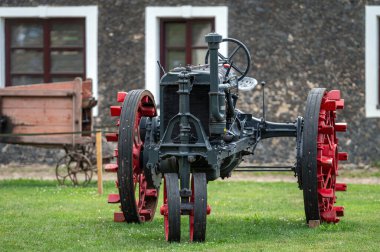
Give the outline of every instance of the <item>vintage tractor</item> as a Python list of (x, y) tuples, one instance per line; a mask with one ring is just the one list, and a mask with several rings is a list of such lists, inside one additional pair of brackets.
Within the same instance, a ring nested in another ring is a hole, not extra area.
[[(317, 226), (320, 222), (337, 223), (345, 208), (334, 205), (336, 201), (336, 191), (346, 191), (346, 184), (337, 184), (338, 161), (347, 159), (347, 153), (338, 151), (337, 132), (346, 131), (346, 123), (336, 123), (336, 111), (345, 107), (339, 90), (328, 91), (323, 88), (312, 89), (307, 97), (305, 117), (299, 117), (292, 123), (278, 123), (266, 121), (264, 112), (261, 118), (255, 117), (236, 108), (239, 90), (247, 91), (253, 89), (257, 83), (255, 79), (247, 77), (251, 62), (250, 54), (245, 45), (236, 39), (222, 37), (214, 32), (205, 36), (208, 48), (204, 65), (179, 67), (163, 73), (160, 83), (160, 115), (158, 112), (153, 95), (147, 90), (133, 90), (129, 92), (118, 92), (117, 99), (121, 106), (111, 106), (111, 115), (120, 118), (117, 122), (118, 132), (107, 134), (107, 140), (119, 143), (115, 153), (117, 163), (106, 165), (106, 171), (117, 172), (116, 185), (120, 193), (108, 195), (108, 203), (121, 203), (121, 212), (114, 213), (114, 220), (130, 223), (140, 223), (153, 220), (158, 202), (159, 191), (162, 179), (164, 180), (163, 203), (159, 211), (164, 217), (164, 226), (166, 241), (180, 241), (180, 229), (181, 215), (189, 215), (190, 240), (200, 242), (205, 241), (206, 229), (206, 218), (211, 209), (207, 202), (207, 183), (216, 179), (229, 177), (245, 156), (253, 154), (258, 143), (263, 139), (277, 137), (294, 137), (296, 144), (296, 158), (295, 165), (291, 167), (298, 179), (299, 188), (303, 190), (306, 219), (309, 226)], [(228, 43), (233, 50), (227, 57), (218, 52), (220, 43)], [(242, 51), (245, 65), (240, 64), (234, 57), (238, 51)]]

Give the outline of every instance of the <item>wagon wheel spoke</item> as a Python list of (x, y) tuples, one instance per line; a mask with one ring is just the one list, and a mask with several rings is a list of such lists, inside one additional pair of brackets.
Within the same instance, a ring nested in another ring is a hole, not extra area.
[(67, 177), (69, 177), (69, 174), (68, 165), (70, 161), (70, 157), (65, 155), (65, 156), (58, 160), (55, 171), (57, 180), (60, 185), (65, 185)]

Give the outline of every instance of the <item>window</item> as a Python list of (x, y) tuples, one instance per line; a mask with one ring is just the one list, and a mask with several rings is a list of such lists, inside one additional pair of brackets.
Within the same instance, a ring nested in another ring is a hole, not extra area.
[(379, 30), (380, 22), (380, 6), (366, 6), (365, 29), (365, 72), (366, 76), (365, 81), (365, 101), (366, 117), (380, 117), (380, 63), (380, 28)]
[[(85, 68), (84, 66), (86, 78), (92, 78), (93, 88), (93, 93), (96, 99), (98, 98), (98, 6), (36, 6), (34, 7), (0, 7), (0, 88), (5, 86), (6, 80), (5, 40), (5, 19), (23, 19), (27, 18), (34, 19), (52, 19), (59, 18), (70, 19), (68, 18), (84, 19), (85, 45), (84, 44), (85, 51), (84, 56)], [(96, 117), (98, 113), (98, 109), (96, 105), (93, 111)]]
[[(224, 6), (188, 6), (175, 6), (170, 7), (166, 6), (163, 7), (159, 6), (150, 6), (146, 7), (145, 18), (145, 88), (151, 91), (155, 97), (156, 103), (159, 103), (159, 79), (160, 73), (157, 64), (157, 60), (162, 61), (161, 57), (162, 55), (160, 45), (163, 45), (160, 41), (162, 37), (160, 33), (160, 28), (163, 20), (174, 19), (188, 20), (195, 19), (209, 19), (214, 20), (214, 31), (224, 37), (228, 37), (228, 7)], [(221, 43), (219, 51), (223, 54), (227, 54), (227, 48), (226, 43)]]
[(74, 79), (76, 77), (81, 77), (85, 80), (85, 42), (84, 19), (68, 18), (70, 19), (5, 19), (5, 25), (6, 69), (6, 86), (65, 81)]
[(193, 65), (204, 64), (204, 58), (207, 51), (207, 45), (204, 36), (214, 30), (214, 19), (185, 19), (165, 20), (164, 18), (161, 22), (161, 39), (160, 37), (161, 45), (161, 57), (160, 61), (166, 70), (176, 67), (191, 64)]

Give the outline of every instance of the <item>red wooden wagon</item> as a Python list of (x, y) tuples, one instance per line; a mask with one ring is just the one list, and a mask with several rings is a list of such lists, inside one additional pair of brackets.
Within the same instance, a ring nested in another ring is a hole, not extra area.
[(72, 81), (55, 83), (49, 83), (8, 87), (0, 89), (0, 142), (6, 143), (39, 146), (50, 148), (64, 148), (66, 155), (58, 161), (56, 168), (56, 175), (59, 182), (64, 183), (70, 178), (74, 184), (87, 184), (91, 179), (93, 171), (90, 155), (94, 145), (94, 139), (91, 133), (93, 128), (92, 109), (96, 104), (96, 100), (92, 97), (92, 81), (88, 79), (84, 81), (79, 77)]

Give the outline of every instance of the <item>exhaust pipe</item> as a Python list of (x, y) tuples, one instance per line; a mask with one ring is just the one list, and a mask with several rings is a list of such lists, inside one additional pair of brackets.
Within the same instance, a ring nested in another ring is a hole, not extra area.
[(210, 33), (205, 36), (205, 40), (208, 44), (209, 53), (210, 57), (210, 81), (209, 104), (210, 113), (209, 116), (209, 126), (210, 134), (215, 134), (219, 135), (224, 134), (226, 124), (225, 113), (225, 96), (224, 92), (219, 90), (218, 64), (218, 53), (219, 45), (222, 41), (222, 36), (216, 33)]

